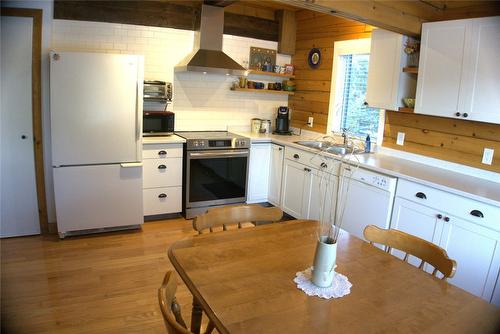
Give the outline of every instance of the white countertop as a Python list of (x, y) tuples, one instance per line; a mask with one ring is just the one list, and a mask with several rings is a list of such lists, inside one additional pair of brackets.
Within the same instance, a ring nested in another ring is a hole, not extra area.
[(143, 137), (143, 144), (162, 144), (162, 143), (166, 144), (173, 143), (185, 143), (186, 141), (185, 139), (176, 135), (172, 135), (168, 136), (156, 136), (158, 137), (151, 136)]
[[(355, 156), (359, 162), (360, 167), (368, 169), (391, 176), (413, 181), (439, 189), (460, 195), (486, 203), (491, 205), (500, 206), (500, 184), (498, 183), (436, 167), (380, 153), (371, 153), (369, 154), (359, 154)], [(258, 134), (247, 132), (237, 133), (249, 138), (253, 143), (260, 142), (271, 142), (283, 145), (296, 147), (300, 149), (317, 153), (317, 150), (308, 148), (294, 143), (295, 141), (304, 140), (313, 140), (318, 139), (321, 135), (315, 137), (309, 136), (288, 136), (268, 134)], [(324, 153), (325, 155), (338, 158), (340, 157), (328, 153)], [(356, 158), (351, 158), (352, 163), (356, 162)]]

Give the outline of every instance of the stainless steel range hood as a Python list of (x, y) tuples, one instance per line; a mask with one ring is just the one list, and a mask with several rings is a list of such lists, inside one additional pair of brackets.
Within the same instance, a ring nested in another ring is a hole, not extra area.
[(199, 30), (195, 31), (193, 52), (187, 56), (174, 68), (175, 72), (182, 72), (189, 71), (213, 73), (233, 75), (245, 75), (246, 69), (231, 58), (222, 51), (224, 20), (224, 8), (207, 5), (202, 5), (201, 18)]

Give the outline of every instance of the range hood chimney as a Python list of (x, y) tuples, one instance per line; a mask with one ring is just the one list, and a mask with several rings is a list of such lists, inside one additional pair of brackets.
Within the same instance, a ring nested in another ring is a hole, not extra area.
[(186, 57), (174, 68), (175, 72), (182, 72), (189, 71), (213, 73), (232, 75), (245, 75), (246, 69), (244, 68), (222, 51), (224, 20), (224, 8), (202, 4), (201, 19), (199, 29), (195, 31), (193, 52)]

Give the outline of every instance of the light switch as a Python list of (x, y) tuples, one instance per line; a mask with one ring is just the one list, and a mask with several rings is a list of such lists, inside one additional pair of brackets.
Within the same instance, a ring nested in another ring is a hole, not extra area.
[(484, 148), (482, 160), (483, 165), (484, 164), (491, 165), (493, 160), (494, 150), (495, 149), (485, 148)]
[(405, 133), (403, 132), (398, 132), (397, 137), (397, 139), (396, 144), (399, 145), (403, 146), (405, 137)]

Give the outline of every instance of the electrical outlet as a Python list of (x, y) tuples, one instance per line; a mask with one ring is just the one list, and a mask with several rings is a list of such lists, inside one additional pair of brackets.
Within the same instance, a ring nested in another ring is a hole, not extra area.
[(398, 132), (397, 137), (397, 139), (396, 144), (402, 146), (403, 146), (405, 137), (405, 133), (403, 132)]
[(484, 148), (482, 160), (483, 165), (484, 164), (491, 165), (493, 160), (494, 150), (495, 149), (485, 148)]
[(309, 116), (308, 119), (307, 125), (310, 127), (313, 127), (313, 117)]

